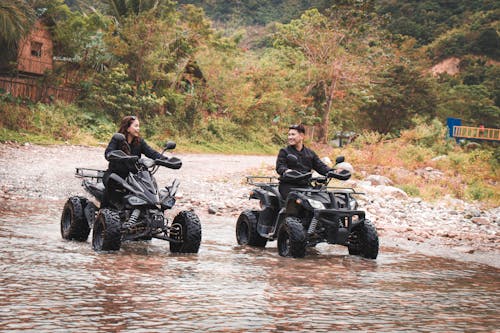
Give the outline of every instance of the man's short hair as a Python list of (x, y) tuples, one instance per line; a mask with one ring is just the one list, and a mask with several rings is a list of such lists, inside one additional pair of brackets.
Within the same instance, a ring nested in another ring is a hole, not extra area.
[(289, 126), (289, 129), (293, 129), (296, 130), (300, 133), (301, 133), (305, 134), (305, 127), (301, 124), (294, 124)]

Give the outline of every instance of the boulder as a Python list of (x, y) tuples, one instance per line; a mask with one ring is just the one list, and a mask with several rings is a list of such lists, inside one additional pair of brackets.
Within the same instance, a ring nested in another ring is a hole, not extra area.
[(325, 157), (321, 158), (321, 161), (327, 165), (329, 166), (333, 166), (331, 165), (333, 164), (330, 158), (328, 157)]
[(381, 195), (398, 199), (408, 199), (408, 197), (407, 193), (400, 189), (396, 187), (383, 185), (379, 185), (378, 187), (377, 185), (377, 189)]
[(489, 225), (490, 223), (490, 222), (487, 218), (483, 217), (475, 217), (471, 218), (471, 221), (476, 224), (481, 225)]
[(476, 208), (472, 207), (470, 207), (466, 209), (464, 213), (464, 217), (470, 219), (474, 217), (479, 217), (481, 214), (480, 210)]
[(384, 176), (378, 175), (370, 175), (363, 180), (368, 181), (373, 185), (393, 185), (393, 182), (388, 178)]
[(352, 165), (350, 163), (346, 162), (343, 162), (336, 165), (336, 169), (342, 169), (347, 170), (352, 174), (354, 173), (354, 169)]
[(472, 151), (480, 148), (482, 146), (478, 143), (474, 142), (469, 142), (464, 146), (466, 147), (464, 147), (466, 151)]

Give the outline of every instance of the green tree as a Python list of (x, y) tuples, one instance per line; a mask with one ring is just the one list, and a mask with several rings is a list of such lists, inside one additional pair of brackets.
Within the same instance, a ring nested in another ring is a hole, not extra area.
[(170, 0), (104, 0), (100, 2), (100, 6), (104, 11), (107, 14), (115, 18), (117, 22), (122, 22), (126, 17), (137, 16), (145, 12), (153, 13), (158, 18), (168, 16), (173, 12), (175, 3)]
[(23, 37), (30, 31), (36, 19), (36, 14), (34, 8), (25, 1), (23, 0), (0, 0), (0, 44), (1, 48), (12, 48)]
[(464, 123), (473, 126), (483, 125), (490, 128), (500, 128), (500, 108), (495, 104), (494, 97), (484, 85), (466, 85), (460, 84), (446, 90), (439, 105), (439, 112), (442, 117), (456, 117), (462, 119)]
[(313, 96), (321, 120), (319, 138), (320, 142), (327, 142), (331, 112), (336, 93), (342, 89), (346, 81), (347, 73), (345, 50), (342, 45), (345, 36), (344, 32), (333, 28), (327, 18), (316, 9), (306, 11), (299, 20), (292, 20), (288, 25), (277, 24), (278, 31), (275, 44), (279, 47), (289, 47), (298, 49), (304, 56), (306, 63), (301, 65), (306, 68), (307, 74), (306, 90), (305, 95)]
[(381, 73), (379, 80), (372, 90), (373, 96), (372, 102), (365, 104), (361, 109), (362, 114), (366, 115), (373, 129), (383, 133), (396, 133), (403, 129), (408, 129), (413, 125), (412, 121), (416, 115), (425, 119), (430, 119), (436, 115), (437, 99), (436, 90), (431, 80), (422, 75), (417, 69), (410, 68), (400, 65), (396, 65), (385, 72)]
[(378, 19), (372, 12), (373, 2), (369, 1), (345, 1), (345, 4), (333, 6), (328, 12), (328, 16), (322, 14), (316, 9), (307, 10), (300, 18), (284, 25), (278, 24), (275, 39), (274, 46), (283, 50), (292, 49), (301, 52), (303, 60), (298, 58), (292, 67), (299, 68), (306, 73), (303, 76), (305, 101), (310, 100), (309, 106), (316, 110), (320, 120), (318, 137), (320, 142), (327, 143), (332, 119), (339, 120), (344, 101), (353, 87), (368, 81), (370, 72), (369, 68), (376, 68), (380, 65), (379, 60), (385, 52), (376, 44), (382, 44), (377, 27), (379, 26)]
[(162, 108), (166, 101), (165, 97), (158, 97), (152, 90), (147, 87), (141, 87), (141, 89), (136, 89), (134, 82), (130, 80), (126, 72), (126, 65), (119, 64), (117, 66), (97, 75), (90, 90), (87, 100), (87, 104), (102, 110), (116, 120), (126, 115), (133, 114), (139, 114), (146, 117), (156, 113)]

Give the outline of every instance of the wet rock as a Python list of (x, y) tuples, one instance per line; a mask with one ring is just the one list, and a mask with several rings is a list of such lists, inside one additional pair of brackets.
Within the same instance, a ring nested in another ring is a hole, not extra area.
[(464, 212), (464, 217), (470, 219), (474, 217), (478, 217), (481, 215), (481, 211), (478, 209), (474, 207), (468, 207)]
[(476, 224), (481, 225), (489, 225), (490, 223), (490, 222), (487, 218), (483, 217), (475, 217), (471, 218), (471, 221)]
[(422, 237), (418, 235), (409, 235), (407, 238), (408, 240), (413, 241), (419, 243), (421, 243), (425, 241), (426, 240)]
[(208, 206), (207, 211), (210, 214), (215, 214), (219, 215), (224, 209), (224, 207), (220, 205), (213, 205), (213, 204)]
[(471, 254), (475, 252), (475, 249), (473, 247), (467, 246), (460, 246), (456, 247), (453, 247), (454, 250), (462, 253), (466, 253)]

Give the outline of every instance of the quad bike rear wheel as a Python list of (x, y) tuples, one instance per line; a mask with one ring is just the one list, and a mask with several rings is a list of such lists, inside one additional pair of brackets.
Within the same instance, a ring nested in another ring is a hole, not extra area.
[(237, 241), (239, 245), (247, 245), (259, 247), (266, 247), (267, 239), (259, 235), (257, 231), (257, 223), (259, 211), (255, 211), (245, 210), (240, 215), (237, 221), (236, 226), (236, 235)]
[(306, 234), (300, 219), (295, 217), (287, 217), (284, 222), (281, 226), (278, 232), (278, 250), (280, 256), (287, 257), (301, 258), (305, 256), (306, 248)]
[(119, 215), (116, 211), (109, 209), (105, 208), (100, 211), (94, 224), (92, 244), (95, 251), (116, 251), (120, 249), (121, 243), (121, 225)]
[(198, 253), (201, 241), (201, 224), (197, 215), (192, 211), (180, 211), (175, 217), (170, 228), (169, 237), (180, 242), (170, 242), (170, 251), (174, 253)]
[(349, 236), (348, 243), (348, 250), (350, 255), (359, 255), (365, 258), (372, 259), (376, 259), (378, 255), (379, 247), (379, 242), (378, 235), (376, 229), (370, 220), (365, 219), (363, 224), (353, 229)]
[(65, 204), (62, 213), (60, 226), (62, 238), (68, 240), (74, 240), (83, 242), (87, 240), (89, 235), (90, 231), (89, 225), (85, 217), (84, 212), (85, 207), (87, 203), (87, 199), (82, 197), (74, 196), (68, 199)]

